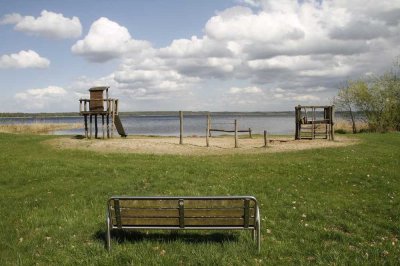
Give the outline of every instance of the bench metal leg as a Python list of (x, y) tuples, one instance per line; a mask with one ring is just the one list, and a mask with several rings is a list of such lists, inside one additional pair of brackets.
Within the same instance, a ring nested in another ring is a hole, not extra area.
[(106, 221), (107, 227), (106, 238), (107, 250), (110, 251), (111, 247), (111, 237), (110, 222), (110, 218), (107, 212), (107, 217)]

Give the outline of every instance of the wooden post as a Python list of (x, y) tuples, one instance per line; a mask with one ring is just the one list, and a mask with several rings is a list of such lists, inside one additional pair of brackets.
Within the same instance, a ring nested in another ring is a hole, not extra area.
[(104, 114), (100, 115), (102, 116), (102, 138), (105, 139), (105, 124), (104, 121), (105, 123), (104, 118)]
[(115, 101), (114, 99), (112, 100), (111, 109), (112, 120), (111, 123), (111, 138), (113, 138), (114, 132), (115, 111)]
[(95, 137), (97, 140), (98, 136), (98, 130), (97, 117), (97, 113), (94, 117), (95, 119), (94, 124), (95, 122)]
[(234, 121), (235, 133), (235, 137), (234, 135), (235, 139), (235, 148), (238, 148), (238, 131), (237, 133), (238, 129), (238, 124), (236, 118)]
[(315, 122), (316, 118), (315, 114), (317, 113), (315, 113), (316, 111), (314, 106), (312, 109), (313, 118), (312, 125), (312, 139), (315, 139)]
[(253, 139), (252, 138), (252, 131), (250, 127), (249, 129), (249, 138)]
[(325, 139), (330, 139), (329, 130), (330, 126), (328, 122), (330, 122), (329, 115), (329, 107), (324, 107), (324, 115), (325, 131)]
[(92, 137), (92, 115), (90, 115), (90, 140)]
[(209, 143), (210, 129), (210, 115), (208, 112), (207, 117), (207, 124), (206, 139), (206, 146), (209, 147)]
[(107, 113), (106, 117), (107, 131), (107, 138), (110, 138), (110, 126), (109, 121), (110, 123), (109, 118), (109, 113)]
[(84, 124), (85, 134), (85, 138), (88, 138), (88, 126), (87, 115), (84, 115)]
[(295, 127), (296, 125), (295, 130), (295, 139), (297, 140), (301, 138), (299, 138), (300, 124), (300, 116), (299, 112), (300, 106), (296, 106), (298, 107), (295, 107)]
[(264, 147), (266, 148), (268, 146), (267, 131), (268, 130), (264, 130)]
[(183, 111), (179, 111), (180, 121), (180, 140), (179, 144), (183, 144)]
[(334, 106), (335, 105), (331, 106), (330, 110), (331, 114), (330, 119), (332, 120), (330, 121), (331, 127), (330, 125), (331, 131), (331, 140), (334, 141)]

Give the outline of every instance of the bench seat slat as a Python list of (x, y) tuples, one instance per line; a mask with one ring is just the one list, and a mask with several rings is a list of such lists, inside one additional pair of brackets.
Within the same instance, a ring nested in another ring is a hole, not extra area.
[[(121, 218), (121, 222), (122, 226), (179, 226), (179, 218), (170, 218), (162, 217), (162, 219), (158, 218), (159, 217), (149, 218), (144, 218), (140, 217), (134, 218), (127, 218), (123, 217), (125, 218)], [(115, 227), (116, 225), (116, 219), (112, 219), (112, 222)]]
[[(120, 199), (119, 204), (121, 208), (127, 208), (131, 207), (136, 208), (178, 208), (178, 199), (168, 199), (154, 200), (144, 199), (132, 200)], [(217, 199), (197, 200), (185, 199), (184, 202), (185, 208), (210, 208), (227, 207), (231, 208), (234, 207), (244, 207), (244, 200), (240, 199)], [(250, 199), (249, 207), (254, 207), (256, 202)]]
[(178, 206), (178, 200), (173, 199), (169, 200), (170, 199), (152, 200), (146, 200), (148, 199), (142, 200), (130, 200), (120, 199), (120, 207), (123, 208), (127, 207), (127, 208), (131, 207), (154, 208), (177, 208)]
[[(122, 217), (175, 217), (175, 218), (179, 217), (179, 213), (178, 209), (132, 209), (120, 208), (120, 213)], [(111, 211), (113, 218), (114, 216), (115, 211)]]
[[(244, 218), (218, 218), (212, 217), (214, 218), (206, 218), (208, 219), (200, 218), (185, 218), (185, 227), (194, 226), (243, 226), (244, 222)], [(124, 226), (179, 226), (179, 218), (162, 218), (162, 219), (154, 217), (155, 218), (144, 218), (140, 217), (134, 218), (127, 218), (123, 217), (121, 220), (121, 225)], [(249, 226), (254, 226), (254, 220), (249, 220)], [(117, 227), (116, 219), (112, 219), (112, 224)]]
[[(244, 218), (218, 218), (212, 217), (214, 218), (206, 218), (208, 219), (200, 218), (185, 218), (185, 226), (243, 226), (244, 222)], [(254, 225), (254, 222), (250, 221), (248, 225)]]
[[(216, 199), (198, 200), (194, 200), (188, 199), (186, 200), (185, 201), (185, 208), (208, 208), (229, 207), (244, 207), (244, 200), (240, 199)], [(256, 202), (252, 201), (250, 203), (250, 207), (254, 207)]]
[[(185, 217), (235, 217), (243, 217), (244, 215), (244, 209), (242, 208), (234, 208), (230, 209), (185, 209)], [(253, 215), (254, 217), (254, 213), (253, 211)]]
[[(185, 209), (185, 213), (184, 216), (188, 218), (201, 217), (243, 217), (245, 213), (243, 208), (239, 208), (209, 209)], [(175, 208), (176, 209), (155, 209), (133, 208), (120, 208), (120, 213), (121, 217), (179, 217), (179, 210)], [(255, 214), (255, 209), (250, 207), (250, 218), (254, 218)], [(115, 210), (111, 210), (112, 217), (115, 217)]]

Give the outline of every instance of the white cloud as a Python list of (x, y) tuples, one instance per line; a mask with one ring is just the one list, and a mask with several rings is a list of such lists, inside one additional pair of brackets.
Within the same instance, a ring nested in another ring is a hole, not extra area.
[(205, 31), (207, 35), (214, 39), (221, 40), (255, 41), (259, 41), (277, 44), (278, 43), (284, 41), (294, 41), (304, 38), (304, 34), (299, 18), (296, 14), (285, 12), (275, 12), (277, 13), (267, 12), (253, 13), (250, 8), (242, 7), (234, 7), (224, 11), (213, 17), (208, 21), (205, 27)]
[(10, 13), (12, 14), (7, 14), (3, 16), (3, 17), (0, 21), (0, 25), (12, 24), (16, 24), (22, 20), (23, 18), (20, 14), (16, 13)]
[(308, 95), (304, 94), (306, 95), (299, 95), (293, 96), (290, 98), (298, 101), (306, 102), (309, 101), (319, 101), (320, 99), (319, 97), (312, 95)]
[(229, 93), (232, 94), (261, 94), (262, 92), (263, 91), (259, 88), (255, 86), (251, 86), (253, 87), (246, 87), (242, 88), (236, 87), (232, 87), (229, 89)]
[(114, 79), (121, 88), (139, 91), (143, 94), (163, 94), (187, 89), (197, 82), (198, 82), (198, 79), (194, 77), (189, 77), (175, 70), (165, 67), (165, 63), (154, 67), (150, 69), (145, 67), (143, 68), (139, 63), (138, 65), (127, 60), (114, 74)]
[(26, 91), (15, 94), (15, 98), (18, 102), (23, 104), (31, 109), (41, 109), (45, 107), (50, 105), (54, 105), (63, 101), (64, 101), (67, 91), (61, 87), (55, 86), (50, 86), (45, 88), (31, 89), (26, 90)]
[(91, 26), (89, 32), (85, 38), (76, 42), (72, 47), (71, 50), (74, 54), (80, 55), (86, 57), (89, 61), (96, 62), (104, 62), (130, 53), (139, 52), (144, 49), (150, 48), (150, 44), (145, 41), (136, 40), (132, 38), (128, 30), (124, 27), (115, 22), (108, 19), (109, 18), (102, 17), (94, 22)]
[(261, 4), (259, 0), (239, 0), (236, 2), (246, 4), (253, 7), (260, 7), (261, 5)]
[[(93, 23), (87, 36), (72, 47), (73, 53), (85, 56), (88, 60), (100, 62), (123, 56), (122, 64), (110, 76), (117, 87), (132, 97), (137, 97), (142, 99), (166, 97), (180, 91), (195, 87), (202, 88), (203, 84), (216, 80), (220, 82), (228, 81), (230, 86), (223, 85), (227, 90), (217, 89), (221, 91), (221, 97), (225, 97), (229, 103), (255, 103), (251, 106), (265, 108), (265, 103), (276, 106), (280, 103), (291, 105), (300, 102), (310, 102), (327, 104), (341, 82), (350, 77), (358, 77), (368, 72), (380, 73), (400, 51), (400, 5), (394, 1), (320, 1), (316, 0), (298, 1), (238, 0), (241, 5), (218, 12), (204, 25), (204, 35), (172, 40), (169, 46), (159, 48), (153, 47), (147, 42), (134, 40), (126, 28), (105, 18), (101, 18)], [(232, 85), (239, 81), (242, 87)]]
[(80, 36), (82, 31), (82, 27), (79, 18), (75, 17), (69, 18), (63, 16), (63, 14), (51, 12), (52, 11), (43, 10), (40, 16), (36, 18), (32, 16), (24, 16), (24, 17), (17, 13), (14, 13), (5, 15), (1, 21), (1, 24), (15, 24), (15, 30), (24, 32), (28, 34), (47, 37), (52, 38), (62, 39), (69, 38), (76, 38)]
[(16, 53), (8, 55), (2, 55), (0, 58), (0, 68), (45, 68), (49, 67), (50, 63), (50, 61), (46, 58), (40, 56), (39, 54), (32, 50), (23, 50), (18, 53)]

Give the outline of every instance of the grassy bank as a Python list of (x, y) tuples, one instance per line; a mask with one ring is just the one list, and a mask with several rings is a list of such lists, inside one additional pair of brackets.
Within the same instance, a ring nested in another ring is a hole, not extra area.
[[(361, 144), (345, 147), (260, 155), (231, 155), (203, 157), (120, 154), (99, 154), (92, 152), (52, 149), (40, 143), (54, 136), (0, 134), (0, 211), (2, 215), (0, 222), (0, 265), (30, 264), (51, 265), (57, 264), (146, 265), (165, 264), (169, 265), (184, 264), (223, 264), (227, 265), (288, 264), (396, 264), (400, 263), (399, 225), (400, 215), (400, 134), (361, 134), (354, 137), (361, 138)], [(105, 204), (108, 196), (115, 195), (255, 195), (261, 203), (262, 237), (261, 253), (257, 254), (249, 232), (211, 231), (171, 233), (167, 231), (130, 234), (125, 234), (113, 239), (113, 251), (109, 253), (104, 249), (105, 219)]]
[(7, 133), (13, 133), (36, 134), (44, 134), (59, 130), (66, 130), (70, 129), (81, 128), (82, 126), (81, 124), (75, 123), (27, 123), (25, 124), (1, 124), (0, 127), (0, 132)]

